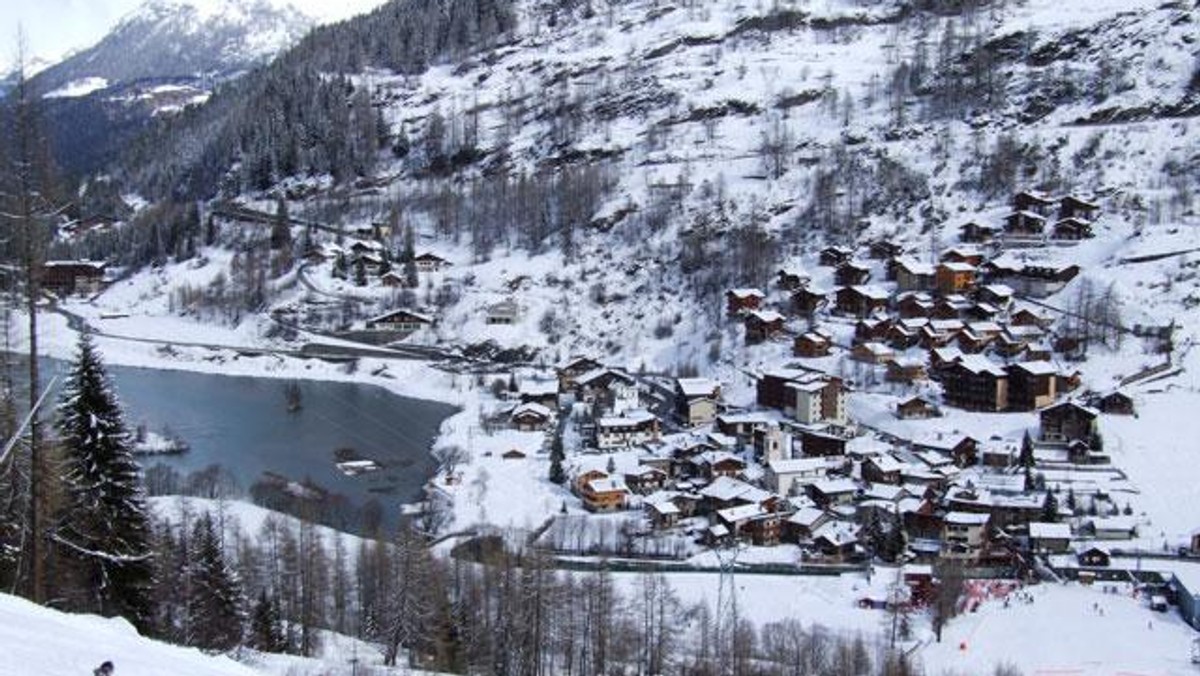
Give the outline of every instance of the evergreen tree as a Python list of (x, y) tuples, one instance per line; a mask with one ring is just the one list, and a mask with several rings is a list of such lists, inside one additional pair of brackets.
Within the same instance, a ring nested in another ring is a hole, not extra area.
[(284, 639), (282, 624), (277, 605), (263, 588), (254, 607), (250, 624), (250, 645), (255, 649), (266, 652), (283, 652), (286, 646)]
[(361, 287), (367, 285), (367, 276), (364, 258), (360, 257), (355, 260), (354, 269), (354, 284)]
[(148, 628), (153, 618), (152, 595), (154, 564), (150, 541), (151, 532), (139, 469), (133, 457), (124, 418), (108, 376), (88, 333), (80, 336), (78, 354), (60, 398), (57, 428), (65, 457), (63, 476), (65, 494), (54, 535), (68, 581), (64, 590), (70, 609), (124, 617), (140, 628)]
[(1052, 492), (1047, 491), (1046, 496), (1042, 508), (1041, 520), (1047, 522), (1056, 522), (1058, 517), (1058, 502)]
[(278, 250), (290, 249), (292, 242), (290, 226), (290, 219), (286, 199), (281, 196), (277, 200), (277, 206), (270, 237), (271, 249)]
[(1018, 460), (1019, 466), (1026, 468), (1032, 468), (1035, 464), (1033, 449), (1033, 441), (1027, 429), (1024, 434)]
[(1073, 515), (1077, 508), (1077, 501), (1073, 489), (1069, 487), (1065, 502), (1065, 505), (1069, 513)]
[(241, 645), (244, 617), (244, 603), (240, 581), (226, 560), (211, 515), (205, 511), (193, 526), (191, 545), (193, 559), (187, 565), (190, 581), (186, 606), (187, 619), (190, 632), (186, 639), (189, 644), (206, 649), (225, 651)]
[(565, 457), (561, 435), (555, 434), (553, 438), (550, 454), (550, 461), (549, 478), (553, 483), (561, 485), (566, 481), (566, 475), (562, 464)]
[(1030, 492), (1036, 489), (1036, 482), (1033, 475), (1031, 467), (1025, 465), (1024, 470), (1024, 491)]
[(401, 256), (401, 261), (404, 267), (404, 272), (405, 286), (411, 288), (416, 288), (419, 284), (418, 272), (415, 260), (415, 239), (411, 224), (405, 226), (403, 248)]

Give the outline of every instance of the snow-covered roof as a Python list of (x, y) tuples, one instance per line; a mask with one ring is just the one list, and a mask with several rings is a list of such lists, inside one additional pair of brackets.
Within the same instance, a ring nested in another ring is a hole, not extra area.
[(529, 402), (517, 406), (512, 412), (511, 417), (515, 418), (527, 414), (536, 415), (540, 417), (549, 418), (553, 416), (553, 412), (546, 406), (533, 402)]
[(753, 317), (764, 323), (773, 323), (779, 321), (784, 321), (785, 317), (781, 314), (773, 310), (754, 310), (747, 313), (747, 317)]
[(970, 526), (981, 526), (986, 525), (990, 518), (989, 514), (980, 514), (968, 512), (952, 511), (946, 514), (943, 521), (947, 524)]
[(1059, 523), (1033, 522), (1029, 524), (1029, 535), (1031, 538), (1044, 539), (1070, 539), (1072, 535), (1069, 524)]
[(975, 266), (964, 262), (943, 262), (938, 266), (953, 272), (975, 272), (976, 268)]
[(895, 261), (896, 265), (906, 270), (910, 273), (916, 275), (933, 275), (935, 271), (932, 264), (917, 261), (907, 258), (900, 258)]
[(873, 300), (886, 300), (890, 298), (890, 294), (887, 290), (877, 287), (869, 285), (856, 285), (849, 288), (857, 293)]
[(1043, 361), (1032, 361), (1030, 362), (1022, 362), (1010, 365), (1010, 368), (1014, 368), (1022, 370), (1031, 375), (1039, 376), (1050, 375), (1056, 375), (1057, 369), (1051, 362)]
[(975, 374), (987, 373), (999, 377), (1007, 375), (1003, 367), (993, 362), (983, 355), (964, 355), (958, 361), (959, 365)]
[(777, 475), (783, 475), (797, 473), (807, 473), (835, 467), (839, 464), (836, 459), (822, 456), (820, 457), (785, 459), (778, 459), (770, 461), (768, 467)]
[(681, 512), (674, 503), (668, 500), (650, 503), (651, 508), (662, 516), (673, 515), (677, 515)]
[(628, 490), (623, 481), (617, 478), (611, 477), (600, 478), (592, 479), (587, 482), (587, 485), (590, 490), (597, 493), (614, 492), (624, 492)]
[(760, 290), (756, 288), (735, 288), (728, 291), (729, 294), (737, 298), (742, 299), (753, 297), (764, 298), (765, 294)]
[(787, 521), (793, 524), (809, 528), (810, 529), (823, 519), (829, 518), (827, 513), (820, 509), (813, 507), (802, 507), (788, 517)]
[(536, 397), (553, 396), (558, 395), (558, 380), (544, 380), (530, 379), (521, 381), (519, 385), (519, 394), (523, 396), (532, 396)]
[(724, 509), (717, 512), (717, 516), (723, 521), (727, 523), (736, 523), (758, 517), (767, 513), (760, 505), (752, 504), (741, 505)]
[(601, 417), (596, 423), (598, 427), (628, 427), (647, 423), (656, 419), (656, 416), (648, 411), (640, 409), (626, 411), (622, 416), (609, 416)]
[(712, 397), (720, 389), (720, 383), (712, 379), (706, 378), (679, 378), (677, 381), (678, 386), (683, 395), (688, 398), (699, 397)]
[(840, 478), (838, 479), (829, 479), (815, 482), (811, 484), (814, 489), (826, 495), (854, 492), (858, 490), (858, 486), (853, 480), (846, 478)]

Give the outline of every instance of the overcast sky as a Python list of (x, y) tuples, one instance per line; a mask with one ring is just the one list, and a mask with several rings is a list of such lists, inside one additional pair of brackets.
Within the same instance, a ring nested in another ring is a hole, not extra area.
[(15, 62), (18, 26), (24, 30), (27, 44), (27, 60), (30, 56), (53, 59), (61, 58), (68, 51), (87, 47), (96, 42), (124, 15), (140, 4), (141, 0), (0, 0), (0, 26), (3, 30), (0, 40), (0, 63), (5, 71)]
[[(18, 26), (25, 32), (27, 47), (27, 61), (34, 57), (57, 61), (71, 51), (87, 48), (100, 40), (122, 17), (141, 5), (144, 0), (0, 0), (0, 59), (0, 75), (8, 73), (15, 62)], [(339, 20), (371, 9), (385, 0), (270, 0), (276, 6), (291, 4), (310, 16), (326, 21)], [(199, 5), (206, 6), (223, 0), (191, 0)]]

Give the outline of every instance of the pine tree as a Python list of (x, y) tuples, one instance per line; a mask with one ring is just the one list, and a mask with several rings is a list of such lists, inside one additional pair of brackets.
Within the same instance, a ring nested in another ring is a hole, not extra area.
[(65, 456), (62, 479), (65, 486), (64, 506), (58, 515), (54, 538), (62, 557), (63, 565), (74, 584), (64, 590), (71, 609), (125, 617), (141, 629), (149, 626), (153, 618), (152, 592), (154, 572), (150, 527), (139, 469), (133, 457), (124, 418), (108, 376), (88, 334), (80, 336), (77, 358), (62, 392), (57, 427)]
[(239, 579), (226, 560), (211, 515), (205, 511), (193, 526), (191, 545), (193, 558), (187, 565), (190, 582), (186, 611), (190, 635), (186, 637), (188, 644), (210, 650), (229, 650), (241, 644), (244, 619), (244, 601)]
[(405, 226), (403, 246), (401, 257), (401, 262), (403, 263), (405, 286), (411, 288), (416, 288), (419, 284), (418, 272), (415, 259), (415, 238), (411, 224)]
[(364, 258), (360, 257), (356, 259), (354, 266), (354, 284), (361, 287), (367, 285), (367, 277)]
[(565, 457), (561, 435), (555, 434), (553, 438), (550, 454), (550, 461), (549, 478), (551, 482), (561, 485), (566, 481), (566, 475), (562, 464)]
[(277, 201), (277, 206), (270, 237), (270, 244), (272, 249), (277, 250), (290, 249), (292, 242), (290, 226), (290, 219), (286, 199), (280, 195)]
[(1069, 487), (1065, 502), (1065, 505), (1069, 513), (1073, 515), (1077, 508), (1077, 501), (1073, 489)]
[(1047, 491), (1046, 496), (1042, 508), (1041, 520), (1047, 522), (1056, 522), (1058, 517), (1058, 502), (1052, 492)]
[(1018, 460), (1019, 466), (1026, 468), (1032, 468), (1035, 464), (1033, 449), (1033, 441), (1027, 429), (1024, 434)]
[(264, 652), (282, 652), (286, 646), (277, 605), (267, 594), (263, 588), (254, 607), (250, 624), (250, 646)]

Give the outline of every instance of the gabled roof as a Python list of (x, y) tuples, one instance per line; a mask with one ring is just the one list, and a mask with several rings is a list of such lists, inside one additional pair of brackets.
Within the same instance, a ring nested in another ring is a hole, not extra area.
[(756, 288), (736, 288), (727, 290), (727, 294), (740, 299), (750, 298), (751, 297), (764, 298), (765, 294), (760, 290)]
[(689, 399), (695, 398), (714, 397), (720, 388), (720, 383), (711, 378), (677, 378), (677, 385), (682, 394)]
[(948, 524), (970, 526), (983, 526), (987, 524), (990, 519), (990, 515), (967, 512), (955, 511), (950, 511), (944, 517), (944, 522)]
[(1044, 539), (1070, 539), (1072, 535), (1069, 524), (1059, 523), (1033, 522), (1029, 524), (1029, 535), (1031, 538)]
[(511, 417), (515, 418), (524, 415), (535, 415), (545, 418), (549, 418), (553, 416), (553, 411), (545, 406), (532, 401), (518, 406), (512, 411)]
[(754, 318), (763, 323), (783, 322), (786, 318), (781, 314), (772, 310), (752, 310), (745, 315), (749, 318)]
[(427, 315), (404, 309), (398, 309), (383, 314), (367, 320), (368, 324), (376, 323), (397, 317), (407, 317), (414, 321), (427, 324), (433, 324), (433, 318)]

